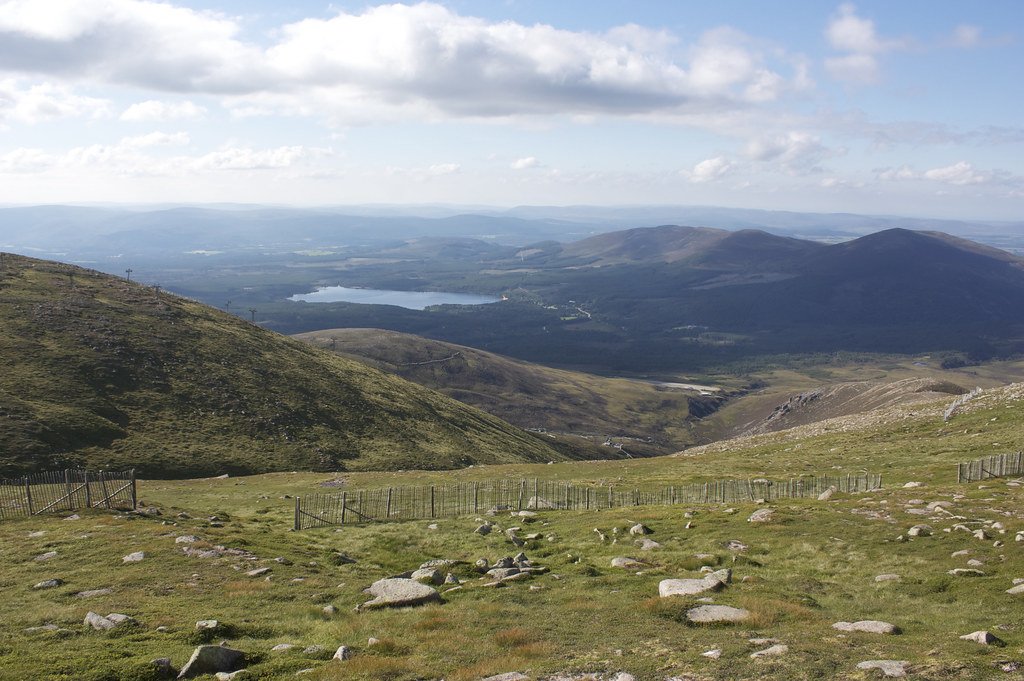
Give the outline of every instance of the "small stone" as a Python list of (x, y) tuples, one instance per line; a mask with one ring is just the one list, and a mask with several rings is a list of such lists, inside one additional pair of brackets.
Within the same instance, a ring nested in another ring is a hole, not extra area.
[(644, 535), (651, 534), (651, 530), (646, 526), (641, 523), (637, 523), (629, 529), (629, 533), (631, 537), (635, 537)]
[(213, 630), (218, 628), (220, 624), (218, 620), (214, 619), (209, 619), (207, 620), (200, 620), (195, 623), (195, 629), (198, 631), (209, 630)]
[(298, 646), (295, 645), (297, 644), (285, 643), (275, 645), (271, 648), (271, 652), (279, 652), (289, 650)]
[(58, 551), (50, 551), (37, 556), (33, 559), (36, 561), (43, 561), (52, 559), (58, 555)]
[(908, 482), (902, 486), (905, 488), (919, 488), (924, 486), (924, 484), (920, 482), (914, 481), (910, 482)]
[(182, 679), (205, 673), (227, 672), (236, 671), (234, 667), (244, 656), (243, 652), (222, 646), (204, 645), (196, 648), (191, 657), (179, 674), (177, 678)]
[(991, 539), (984, 529), (979, 529), (972, 532), (973, 536), (977, 539), (984, 540)]
[(428, 531), (429, 530), (435, 531), (439, 529), (439, 525), (436, 523), (432, 523), (427, 526)]
[(667, 579), (659, 582), (659, 596), (663, 598), (679, 595), (694, 595), (710, 591), (718, 591), (725, 585), (717, 579)]
[(246, 575), (252, 577), (256, 577), (265, 575), (270, 572), (271, 572), (272, 568), (268, 567), (261, 567), (245, 572)]
[(925, 536), (931, 536), (933, 529), (932, 527), (926, 524), (920, 524), (912, 527), (908, 530), (907, 535), (912, 537)]
[(616, 557), (611, 560), (611, 567), (621, 568), (629, 570), (635, 570), (642, 569), (649, 567), (647, 564), (628, 557)]
[(351, 659), (351, 651), (350, 647), (346, 645), (341, 645), (336, 651), (332, 659), (343, 661)]
[(526, 681), (530, 680), (528, 676), (519, 672), (509, 672), (501, 674), (495, 675), (481, 679), (481, 681)]
[(947, 574), (955, 576), (976, 577), (986, 575), (983, 571), (973, 568), (957, 568), (946, 572)]
[(894, 678), (900, 678), (907, 675), (906, 667), (911, 663), (907, 661), (883, 660), (869, 660), (857, 664), (856, 667), (862, 670), (868, 670), (877, 669), (881, 671), (885, 677)]
[(302, 652), (307, 655), (317, 655), (322, 653), (326, 650), (324, 647), (317, 645), (313, 645), (306, 647)]
[(689, 621), (696, 623), (733, 622), (741, 621), (747, 619), (750, 614), (747, 610), (721, 605), (703, 605), (691, 609), (687, 611), (686, 616)]
[(658, 548), (661, 548), (661, 544), (653, 540), (644, 538), (636, 541), (635, 544), (638, 545), (641, 550), (650, 550)]
[(759, 523), (762, 522), (768, 522), (773, 519), (774, 511), (775, 510), (768, 508), (756, 510), (747, 520), (747, 522)]
[(485, 523), (475, 528), (474, 532), (485, 536), (491, 533), (492, 527), (489, 523)]
[(373, 637), (369, 637), (367, 642), (367, 646), (370, 647), (380, 644), (380, 639)]
[(85, 598), (112, 594), (114, 589), (107, 588), (103, 588), (105, 589), (90, 590), (79, 592), (75, 594), (76, 597)]
[(411, 579), (412, 579), (425, 584), (442, 585), (444, 578), (440, 571), (435, 568), (422, 568), (412, 572)]
[(215, 678), (219, 681), (240, 681), (251, 678), (250, 672), (246, 669), (241, 669), (233, 672), (219, 672), (215, 673)]
[(717, 660), (721, 658), (722, 654), (722, 648), (715, 648), (702, 653), (701, 654), (702, 656)]
[(959, 636), (960, 639), (974, 642), (985, 645), (993, 645), (1000, 646), (1005, 645), (1005, 642), (989, 632), (984, 630), (980, 631), (976, 631), (970, 634)]
[(336, 606), (332, 605), (326, 605), (322, 610), (323, 613), (327, 615), (333, 615), (337, 614), (338, 610)]
[(175, 539), (175, 543), (181, 544), (182, 543), (195, 543), (203, 540), (194, 535), (183, 535), (179, 536)]
[(786, 653), (789, 649), (787, 645), (783, 644), (777, 644), (763, 650), (752, 653), (748, 656), (752, 659), (757, 659), (762, 657), (777, 656)]
[(96, 630), (108, 630), (112, 629), (116, 626), (115, 622), (94, 612), (90, 611), (85, 617), (83, 624), (91, 626)]
[(896, 574), (882, 574), (876, 576), (875, 579), (876, 582), (892, 581), (901, 579), (900, 575)]
[(59, 579), (51, 579), (42, 581), (34, 585), (33, 589), (39, 589), (52, 588), (57, 587), (64, 583)]
[(830, 500), (835, 493), (836, 489), (833, 485), (824, 491), (816, 497), (820, 501), (826, 501)]
[(1024, 584), (1020, 584), (1007, 590), (1006, 589), (1006, 593), (1014, 595), (1024, 594)]
[(895, 634), (899, 633), (899, 629), (894, 625), (883, 621), (865, 620), (866, 621), (848, 622), (837, 622), (832, 625), (835, 629), (845, 632), (859, 632), (883, 634)]
[(146, 555), (144, 551), (137, 551), (139, 552), (134, 552), (127, 555), (122, 558), (123, 563), (139, 562), (145, 559)]

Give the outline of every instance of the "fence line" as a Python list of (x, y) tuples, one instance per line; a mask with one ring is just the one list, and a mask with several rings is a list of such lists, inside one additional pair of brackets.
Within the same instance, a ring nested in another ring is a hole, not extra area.
[(519, 479), (353, 490), (328, 494), (316, 493), (295, 499), (294, 529), (351, 523), (455, 517), (491, 510), (593, 510), (632, 506), (718, 503), (729, 504), (746, 501), (817, 496), (829, 488), (844, 492), (855, 492), (882, 487), (881, 475), (864, 474), (841, 476), (810, 476), (775, 482), (764, 479), (726, 480), (670, 486), (654, 491), (580, 485), (565, 482)]
[(968, 483), (984, 479), (1024, 474), (1024, 452), (1020, 452), (996, 455), (968, 462), (957, 463), (957, 482), (962, 483)]
[(0, 520), (37, 515), (42, 513), (71, 511), (83, 508), (135, 508), (137, 504), (135, 471), (113, 472), (66, 469), (62, 471), (41, 472), (20, 478), (0, 480)]

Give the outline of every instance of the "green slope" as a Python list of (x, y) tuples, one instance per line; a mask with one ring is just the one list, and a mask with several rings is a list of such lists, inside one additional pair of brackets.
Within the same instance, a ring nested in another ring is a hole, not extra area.
[(174, 477), (294, 470), (441, 469), (480, 463), (559, 460), (565, 458), (540, 439), (491, 416), (416, 385), (264, 329), (207, 306), (111, 276), (63, 264), (4, 254), (0, 277), (0, 477), (70, 465), (110, 469), (134, 467), (147, 476)]
[[(586, 439), (599, 445), (610, 440), (634, 457), (672, 453), (701, 440), (694, 430), (694, 420), (715, 411), (725, 396), (717, 389), (702, 394), (699, 389), (599, 376), (538, 365), (471, 348), (381, 329), (331, 329), (296, 335), (298, 339), (389, 372), (479, 408), (520, 427)], [(606, 447), (604, 458), (611, 458)]]

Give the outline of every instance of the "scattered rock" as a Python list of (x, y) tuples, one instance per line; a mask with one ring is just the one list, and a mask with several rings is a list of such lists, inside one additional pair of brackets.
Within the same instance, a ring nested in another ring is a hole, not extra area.
[(245, 574), (251, 577), (256, 577), (265, 575), (270, 572), (271, 572), (272, 568), (268, 567), (262, 567), (247, 571)]
[(205, 673), (227, 672), (236, 671), (236, 667), (244, 656), (244, 652), (221, 646), (205, 645), (196, 648), (191, 657), (178, 675), (178, 679), (190, 678)]
[(322, 610), (323, 613), (327, 615), (333, 615), (337, 614), (338, 610), (336, 606), (332, 605), (326, 605)]
[(103, 588), (105, 589), (90, 590), (79, 592), (73, 595), (77, 596), (75, 597), (85, 598), (104, 595), (108, 595), (114, 593), (113, 589), (107, 588)]
[(635, 537), (650, 534), (653, 532), (648, 527), (640, 523), (638, 523), (629, 528), (629, 532), (630, 536)]
[(747, 522), (768, 522), (773, 519), (774, 511), (773, 509), (765, 508), (755, 511), (747, 520)]
[(51, 579), (42, 581), (34, 585), (33, 589), (39, 589), (52, 588), (57, 587), (63, 584), (62, 580), (58, 579)]
[(738, 540), (730, 540), (730, 541), (722, 543), (722, 547), (723, 546), (728, 549), (733, 551), (746, 552), (750, 546)]
[(442, 602), (440, 595), (435, 589), (412, 579), (392, 578), (379, 580), (369, 587), (369, 593), (376, 598), (357, 607), (361, 609), (383, 607), (400, 607)]
[(1005, 642), (989, 632), (984, 630), (980, 631), (976, 631), (970, 634), (960, 636), (959, 639), (971, 641), (985, 645), (992, 645), (1001, 646), (1005, 645)]
[(638, 545), (641, 550), (650, 550), (658, 548), (661, 548), (661, 544), (653, 540), (649, 539), (636, 540), (635, 545)]
[(424, 584), (442, 585), (444, 578), (437, 568), (428, 567), (419, 569), (413, 572), (410, 578)]
[(139, 562), (145, 559), (146, 555), (144, 551), (137, 551), (139, 552), (134, 552), (127, 555), (122, 558), (123, 563)]
[(722, 654), (722, 648), (714, 648), (714, 649), (701, 653), (702, 656), (717, 660), (721, 658)]
[(715, 591), (719, 590), (724, 586), (722, 582), (716, 579), (667, 579), (659, 582), (659, 596), (663, 598), (678, 595), (694, 595), (710, 591)]
[(984, 529), (978, 529), (972, 533), (974, 537), (981, 540), (986, 540), (991, 538)]
[(58, 551), (50, 551), (37, 556), (33, 559), (36, 561), (43, 561), (52, 559), (58, 555)]
[(1013, 595), (1024, 594), (1024, 583), (1015, 586), (1007, 590), (1006, 589), (1006, 593)]
[(817, 496), (818, 501), (826, 501), (830, 500), (837, 490), (834, 486), (831, 486)]
[(881, 671), (885, 677), (894, 678), (900, 678), (907, 675), (906, 667), (911, 663), (907, 661), (881, 660), (869, 660), (857, 664), (856, 667), (862, 670), (868, 670), (877, 669)]
[(787, 645), (783, 644), (777, 644), (763, 650), (752, 653), (748, 656), (752, 659), (757, 659), (762, 657), (777, 656), (786, 653), (789, 649)]
[(351, 657), (351, 651), (350, 647), (346, 645), (343, 645), (338, 648), (334, 654), (332, 659), (335, 659), (341, 661), (349, 660)]
[(195, 543), (203, 540), (194, 535), (182, 535), (175, 538), (175, 543), (180, 544), (184, 543), (185, 544)]
[(923, 483), (915, 481), (905, 483), (902, 488), (917, 488), (924, 487)]
[(251, 673), (246, 669), (242, 669), (232, 672), (218, 672), (214, 675), (217, 681), (240, 681), (251, 678)]
[(932, 532), (932, 527), (926, 524), (920, 524), (912, 527), (908, 530), (907, 535), (912, 537), (925, 536), (931, 536)]
[(213, 630), (217, 629), (220, 625), (219, 621), (215, 619), (209, 619), (207, 620), (200, 620), (195, 623), (195, 629), (198, 631), (209, 630)]
[(847, 632), (861, 632), (883, 634), (895, 634), (899, 633), (899, 629), (894, 625), (886, 622), (871, 620), (864, 620), (851, 623), (847, 622), (838, 622), (833, 624), (832, 627), (840, 631)]
[(327, 651), (324, 647), (317, 645), (312, 645), (303, 649), (303, 654), (310, 655), (318, 655)]
[(475, 528), (474, 532), (485, 536), (491, 533), (492, 527), (489, 523), (485, 523)]
[(484, 678), (480, 681), (528, 681), (529, 677), (527, 675), (517, 672), (509, 672)]
[(284, 643), (275, 645), (271, 648), (271, 652), (279, 652), (289, 650), (298, 646), (296, 644)]
[(90, 610), (85, 617), (83, 624), (91, 626), (96, 630), (109, 630), (114, 628), (117, 623)]
[(893, 581), (897, 581), (901, 579), (900, 575), (894, 574), (880, 574), (875, 577), (875, 582)]
[(982, 571), (974, 568), (958, 568), (947, 571), (947, 574), (955, 576), (961, 576), (970, 577), (983, 576), (986, 574)]
[(736, 622), (744, 620), (748, 618), (750, 614), (747, 610), (721, 605), (703, 605), (691, 609), (687, 611), (686, 616), (689, 621), (696, 623)]
[(637, 570), (649, 567), (647, 564), (628, 557), (616, 557), (611, 560), (611, 566), (631, 570)]

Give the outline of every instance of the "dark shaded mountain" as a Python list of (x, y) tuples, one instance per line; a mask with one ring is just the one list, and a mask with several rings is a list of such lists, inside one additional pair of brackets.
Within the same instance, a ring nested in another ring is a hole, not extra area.
[(300, 334), (297, 338), (340, 355), (395, 374), (487, 412), (517, 426), (554, 435), (564, 435), (619, 447), (634, 456), (669, 454), (696, 443), (699, 439), (693, 429), (693, 421), (714, 411), (726, 396), (719, 389), (675, 383), (656, 383), (616, 378), (607, 378), (519, 361), (475, 349), (381, 329), (333, 329)]
[(538, 438), (485, 413), (404, 380), (278, 334), (202, 304), (91, 270), (4, 253), (0, 259), (0, 477), (69, 466), (109, 469), (137, 468), (141, 476), (184, 477), (290, 470), (439, 469), (482, 463), (559, 460), (567, 457)]

